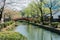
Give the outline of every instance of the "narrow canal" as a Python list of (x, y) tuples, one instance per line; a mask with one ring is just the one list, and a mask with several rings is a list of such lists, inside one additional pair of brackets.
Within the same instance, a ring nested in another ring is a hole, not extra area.
[(28, 38), (28, 40), (60, 40), (60, 35), (59, 35), (55, 33), (53, 33), (44, 29), (40, 28), (37, 27), (39, 26), (34, 26), (30, 24), (24, 23), (20, 23), (20, 25), (18, 25), (14, 31), (18, 32), (22, 34)]

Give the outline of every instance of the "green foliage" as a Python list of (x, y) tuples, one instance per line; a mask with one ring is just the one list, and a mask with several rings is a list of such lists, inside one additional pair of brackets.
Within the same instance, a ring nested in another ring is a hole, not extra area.
[(0, 40), (27, 40), (27, 38), (21, 34), (20, 33), (7, 31), (8, 32), (0, 32)]
[(40, 12), (41, 5), (42, 3), (42, 10), (45, 15), (46, 12), (46, 14), (50, 13), (50, 12), (49, 8), (45, 7), (43, 6), (45, 6), (44, 3), (45, 2), (37, 2), (37, 3), (33, 1), (33, 2), (28, 5), (28, 7), (23, 10), (23, 11), (25, 15), (25, 17), (28, 16), (28, 17), (39, 16), (41, 15), (41, 10)]
[[(43, 17), (49, 14), (51, 15), (49, 15), (50, 17), (49, 21), (51, 21), (49, 23), (51, 24), (52, 23), (51, 18), (52, 20), (52, 15), (58, 12), (57, 10), (59, 10), (60, 4), (59, 6), (59, 1), (55, 0), (52, 1), (52, 0), (47, 1), (49, 0), (35, 0), (37, 1), (33, 1), (27, 6), (29, 7), (27, 7), (23, 10), (22, 10), (24, 13), (24, 17), (30, 18), (29, 17), (33, 18), (32, 22), (33, 20), (39, 22), (42, 22), (43, 23), (44, 19)], [(47, 22), (43, 24), (45, 24), (49, 24)], [(34, 20), (36, 18), (36, 19), (40, 19), (38, 20)], [(54, 25), (53, 23), (52, 25)], [(56, 11), (56, 12), (55, 13), (55, 11)]]

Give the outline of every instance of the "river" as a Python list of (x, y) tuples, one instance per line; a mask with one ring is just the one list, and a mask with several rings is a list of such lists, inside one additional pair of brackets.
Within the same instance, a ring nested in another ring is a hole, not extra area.
[(21, 24), (17, 26), (14, 31), (17, 32), (18, 32), (27, 37), (28, 39), (29, 40), (60, 40), (60, 35), (59, 35), (55, 33), (53, 33), (44, 29), (37, 27), (39, 26), (34, 26), (30, 24), (24, 23), (19, 23)]

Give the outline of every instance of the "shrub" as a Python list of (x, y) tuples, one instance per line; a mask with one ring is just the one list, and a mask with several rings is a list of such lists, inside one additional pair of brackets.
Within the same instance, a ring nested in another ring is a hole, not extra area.
[(4, 28), (12, 24), (13, 22), (14, 24), (14, 21), (10, 21), (8, 22), (7, 22), (0, 24), (0, 29)]
[(53, 22), (52, 25), (55, 29), (56, 28), (58, 27), (58, 22)]
[(49, 25), (49, 22), (44, 22), (44, 25)]

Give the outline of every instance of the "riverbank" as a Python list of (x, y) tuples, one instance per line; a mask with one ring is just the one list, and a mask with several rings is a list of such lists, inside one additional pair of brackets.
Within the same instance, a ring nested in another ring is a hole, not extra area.
[(33, 23), (28, 21), (22, 20), (24, 21), (21, 20), (20, 22), (24, 22), (34, 25), (39, 27), (50, 31), (56, 33), (60, 35), (60, 28), (55, 28), (51, 26), (43, 25), (35, 23)]
[(3, 40), (27, 40), (27, 38), (18, 32), (12, 31), (14, 30), (16, 26), (16, 22), (15, 21), (9, 22), (8, 23), (5, 28), (4, 26), (1, 30), (0, 35), (0, 39)]
[(21, 34), (17, 32), (10, 31), (6, 31), (4, 32), (0, 32), (0, 40), (27, 40), (27, 38)]

